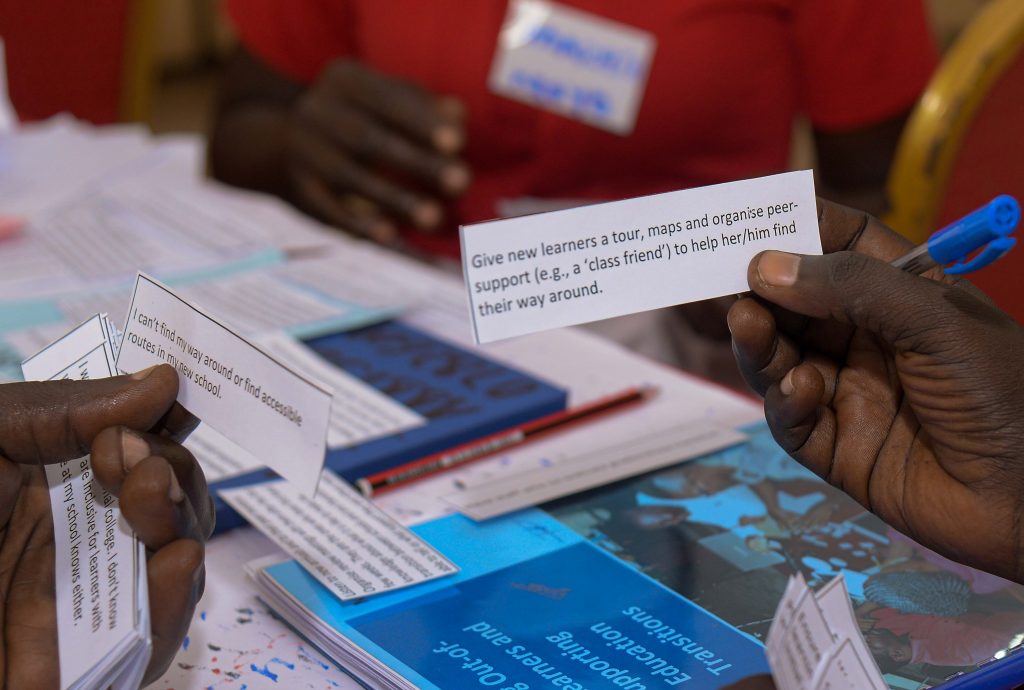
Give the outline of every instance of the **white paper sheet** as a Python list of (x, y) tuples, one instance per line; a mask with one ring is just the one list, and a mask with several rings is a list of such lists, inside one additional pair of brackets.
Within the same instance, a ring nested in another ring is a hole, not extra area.
[(253, 525), (275, 542), (339, 598), (349, 600), (405, 587), (457, 572), (459, 568), (425, 542), (381, 511), (335, 475), (325, 472), (318, 497), (311, 499), (285, 484), (277, 482), (221, 491), (219, 495)]
[[(286, 281), (276, 275), (272, 267), (240, 267), (236, 270), (230, 265), (225, 265), (209, 276), (175, 285), (175, 290), (185, 299), (203, 305), (212, 312), (225, 315), (225, 322), (245, 337), (281, 330), (301, 337), (312, 337), (363, 326), (386, 318), (391, 312), (366, 308), (318, 294)], [(123, 320), (131, 297), (131, 285), (114, 289), (62, 295), (53, 298), (52, 303), (64, 321), (80, 322), (82, 317), (99, 309)]]
[[(504, 474), (495, 479), (467, 485), (465, 480), (461, 489), (443, 497), (462, 513), (476, 520), (484, 520), (596, 487), (610, 484), (620, 479), (704, 455), (744, 441), (748, 437), (734, 430), (697, 423), (676, 425), (662, 430), (646, 429), (642, 437), (632, 438), (609, 444), (607, 436), (585, 424), (558, 436), (558, 444), (571, 451), (564, 457), (556, 457), (549, 466), (539, 466), (525, 471)], [(536, 452), (531, 449), (522, 449), (522, 453)]]
[[(29, 216), (29, 222), (17, 237), (0, 244), (0, 291), (6, 299), (28, 299), (80, 290), (129, 285), (139, 269), (170, 279), (222, 268), (226, 263), (249, 261), (294, 250), (310, 251), (327, 244), (326, 232), (310, 221), (297, 218), (273, 200), (183, 178), (178, 162), (169, 169), (177, 172), (178, 183), (156, 184), (143, 172), (161, 158), (161, 150), (144, 146), (114, 171), (84, 170), (85, 181), (77, 181), (78, 194), (46, 199)], [(12, 164), (9, 175), (28, 175), (22, 187), (45, 189), (60, 187), (60, 175), (35, 181), (36, 176), (61, 167), (68, 155), (41, 146), (38, 155), (50, 155), (46, 170), (37, 173)], [(7, 213), (18, 213), (19, 206), (13, 198), (8, 209), (4, 191), (0, 191), (0, 207)], [(138, 175), (122, 179), (133, 162), (143, 168)], [(0, 188), (4, 187), (4, 167), (0, 163)], [(20, 135), (11, 146), (23, 146)], [(105, 156), (106, 151), (92, 152), (90, 156)]]
[(150, 277), (139, 274), (117, 363), (121, 371), (136, 371), (159, 363), (171, 363), (179, 373), (179, 401), (198, 417), (310, 495), (315, 492), (323, 464), (331, 394), (287, 368), (227, 328), (217, 320)]
[(812, 172), (800, 171), (542, 214), (463, 226), (460, 230), (464, 272), (476, 342), (485, 342), (746, 291), (748, 262), (756, 253), (768, 249), (821, 254)]
[(208, 484), (222, 479), (251, 471), (264, 466), (262, 462), (249, 452), (229, 440), (206, 424), (202, 424), (190, 434), (183, 444), (193, 455), (201, 467)]
[(0, 139), (0, 206), (5, 214), (21, 216), (31, 219), (50, 208), (70, 200), (101, 179), (105, 179), (146, 155), (150, 148), (144, 127), (120, 125), (98, 129), (78, 122), (65, 114), (42, 122), (21, 124), (13, 134)]

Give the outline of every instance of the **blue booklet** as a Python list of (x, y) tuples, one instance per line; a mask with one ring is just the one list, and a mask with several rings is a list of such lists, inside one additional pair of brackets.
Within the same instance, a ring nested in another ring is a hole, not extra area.
[[(892, 690), (941, 686), (966, 690), (1016, 687), (1024, 680), (1024, 590), (1022, 586), (945, 559), (889, 527), (837, 489), (825, 483), (782, 452), (763, 424), (747, 429), (750, 442), (698, 459), (564, 498), (534, 510), (478, 524), (456, 516), (413, 528), (464, 570), (457, 576), (349, 605), (342, 605), (292, 562), (268, 568), (286, 593), (309, 609), (288, 619), (307, 635), (312, 615), (321, 618), (335, 637), (350, 640), (349, 647), (370, 651), (366, 659), (340, 655), (329, 639), (314, 639), (345, 668), (363, 676), (370, 662), (395, 668), (402, 678), (425, 687), (470, 688), (483, 681), (468, 674), (474, 670), (507, 676), (498, 688), (574, 687), (565, 678), (582, 687), (665, 687), (669, 675), (653, 681), (644, 659), (657, 659), (693, 679), (686, 687), (716, 688), (766, 669), (761, 647), (789, 578), (798, 573), (815, 590), (841, 573), (877, 664)], [(538, 678), (535, 668), (561, 676)], [(577, 653), (597, 666), (582, 668)], [(271, 604), (283, 611), (287, 601), (279, 598)], [(615, 678), (600, 675), (625, 671)]]
[[(317, 355), (427, 418), (427, 423), (407, 431), (343, 449), (328, 450), (325, 467), (352, 481), (566, 408), (566, 391), (538, 378), (394, 321), (365, 328), (326, 336), (305, 342)], [(242, 486), (277, 478), (270, 470), (262, 469), (211, 484), (213, 496), (220, 489)], [(216, 502), (218, 532), (245, 524), (241, 517), (217, 497)]]
[(343, 604), (293, 560), (259, 569), (256, 577), (270, 602), (291, 624), (365, 681), (387, 687), (436, 689), (491, 687), (524, 690), (531, 688), (622, 688), (628, 690), (678, 687), (718, 688), (767, 669), (761, 644), (626, 563), (610, 555), (539, 510), (529, 510), (482, 524), (457, 515), (422, 524), (413, 530), (461, 567), (459, 574), (407, 589)]

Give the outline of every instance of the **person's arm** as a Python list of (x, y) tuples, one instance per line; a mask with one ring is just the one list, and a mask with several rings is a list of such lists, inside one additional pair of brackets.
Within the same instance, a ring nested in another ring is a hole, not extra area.
[(289, 190), (285, 173), (286, 135), (289, 113), (305, 89), (303, 85), (270, 68), (240, 47), (229, 61), (223, 73), (209, 149), (210, 168), (214, 177), (229, 184), (286, 196)]
[(885, 186), (901, 133), (909, 115), (909, 110), (895, 117), (863, 127), (847, 131), (829, 131), (818, 128), (814, 130), (814, 135), (819, 183), (818, 194), (822, 197), (843, 205), (861, 209), (875, 216), (881, 215), (888, 210)]
[(927, 277), (902, 272), (886, 263), (906, 252), (911, 244), (866, 214), (821, 201), (818, 218), (825, 256), (800, 256), (778, 252), (762, 252), (750, 263), (748, 281), (756, 296), (739, 300), (731, 309), (728, 320), (738, 361), (749, 384), (765, 398), (765, 414), (775, 440), (792, 456), (909, 537), (952, 559), (1020, 582), (1024, 581), (1024, 534), (1020, 528), (1024, 500), (1024, 330), (969, 283), (949, 278), (936, 269)]
[(442, 220), (442, 199), (462, 193), (469, 184), (469, 169), (456, 157), (464, 141), (461, 106), (453, 100), (436, 97), (414, 86), (374, 71), (349, 58), (328, 63), (311, 85), (302, 85), (277, 72), (241, 47), (226, 69), (210, 144), (210, 166), (214, 176), (228, 183), (278, 194), (314, 216), (349, 232), (385, 243), (394, 239), (397, 225), (409, 225), (428, 232), (437, 228)]
[(886, 210), (885, 185), (903, 126), (931, 77), (939, 57), (930, 29), (926, 4), (923, 0), (890, 0), (882, 13), (875, 4), (861, 0), (832, 0), (828, 2), (797, 3), (792, 16), (801, 109), (813, 126), (820, 196), (877, 215)]

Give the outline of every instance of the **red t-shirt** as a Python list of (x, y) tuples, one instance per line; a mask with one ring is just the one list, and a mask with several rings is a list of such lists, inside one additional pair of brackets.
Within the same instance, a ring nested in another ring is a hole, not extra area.
[[(614, 0), (563, 0), (568, 5), (651, 32), (657, 43), (634, 132), (624, 137), (493, 94), (486, 83), (507, 3), (489, 0), (228, 0), (228, 10), (247, 49), (277, 70), (305, 82), (312, 81), (329, 61), (342, 56), (354, 57), (380, 71), (418, 83), (433, 92), (461, 97), (469, 112), (466, 158), (474, 174), (473, 188), (452, 208), (451, 225), (497, 217), (498, 200), (528, 197), (601, 200), (625, 198), (777, 172), (787, 168), (793, 120), (802, 113), (820, 130), (850, 130), (882, 121), (909, 109), (923, 88), (937, 60), (921, 0), (700, 0), (623, 2)], [(436, 250), (457, 252), (457, 243), (451, 235)]]

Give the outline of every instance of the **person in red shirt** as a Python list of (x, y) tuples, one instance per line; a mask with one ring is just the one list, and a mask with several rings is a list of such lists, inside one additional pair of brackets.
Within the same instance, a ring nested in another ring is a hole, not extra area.
[(633, 131), (626, 137), (492, 93), (487, 82), (507, 8), (505, 1), (404, 0), (229, 0), (226, 8), (240, 35), (241, 49), (226, 72), (210, 153), (213, 175), (229, 183), (274, 192), (347, 231), (391, 243), (400, 230), (408, 242), (431, 253), (458, 256), (457, 225), (492, 218), (540, 198), (558, 204), (625, 198), (778, 172), (787, 168), (794, 122), (803, 115), (814, 127), (822, 194), (877, 210), (885, 175), (903, 120), (937, 63), (921, 0), (893, 0), (882, 7), (866, 0), (759, 0), (620, 3), (609, 0), (566, 0), (562, 5), (648, 32), (657, 41)]

